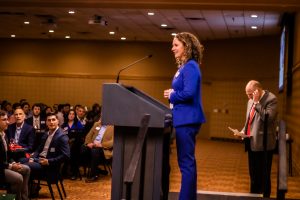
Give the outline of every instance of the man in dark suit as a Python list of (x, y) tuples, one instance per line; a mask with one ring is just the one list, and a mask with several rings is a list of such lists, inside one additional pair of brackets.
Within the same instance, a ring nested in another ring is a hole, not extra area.
[(45, 116), (43, 115), (41, 115), (41, 105), (39, 104), (34, 104), (32, 107), (33, 115), (25, 120), (26, 123), (32, 126), (33, 126), (35, 134), (35, 139), (33, 147), (33, 151), (35, 151), (37, 147), (38, 147), (41, 142), (41, 139), (45, 133), (46, 129), (46, 123)]
[[(241, 132), (246, 135), (245, 142), (246, 151), (248, 151), (248, 159), (250, 178), (251, 185), (250, 186), (250, 193), (263, 193), (264, 197), (269, 197), (271, 192), (271, 182), (270, 178), (272, 161), (273, 153), (276, 143), (276, 129), (277, 107), (277, 99), (275, 95), (268, 91), (263, 89), (261, 84), (257, 81), (251, 79), (246, 86), (245, 91), (249, 99), (248, 101), (246, 119), (245, 126)], [(268, 114), (268, 119), (267, 121), (268, 127), (266, 147), (266, 154), (264, 153), (263, 140), (265, 118), (265, 114)], [(265, 169), (267, 170), (265, 175)]]
[(35, 138), (34, 131), (33, 127), (25, 123), (25, 115), (24, 111), (20, 108), (18, 108), (14, 111), (14, 115), (16, 122), (10, 125), (9, 126), (7, 130), (7, 135), (10, 142), (15, 141), (13, 142), (21, 146), (25, 149), (25, 152), (30, 153), (33, 151), (33, 147)]
[(49, 130), (48, 133), (43, 136), (41, 143), (37, 150), (32, 154), (31, 158), (25, 160), (26, 164), (31, 168), (32, 176), (35, 178), (47, 177), (48, 180), (57, 176), (59, 169), (61, 165), (65, 160), (70, 158), (70, 150), (68, 142), (68, 137), (59, 127), (59, 122), (57, 117), (55, 113), (52, 112), (47, 114), (46, 119), (46, 123)]
[(40, 131), (44, 131), (46, 128), (46, 122), (44, 117), (42, 116), (41, 115), (41, 108), (40, 104), (35, 104), (32, 106), (33, 116), (30, 117), (25, 120), (26, 123), (34, 127), (34, 129)]
[(10, 163), (9, 154), (8, 142), (4, 131), (7, 129), (8, 125), (8, 118), (6, 112), (0, 110), (0, 184), (6, 183), (10, 184), (8, 189), (10, 193), (16, 194), (16, 199), (19, 200), (27, 200), (28, 198), (28, 182), (30, 174), (30, 169), (28, 166), (20, 164), (20, 163), (11, 162)]

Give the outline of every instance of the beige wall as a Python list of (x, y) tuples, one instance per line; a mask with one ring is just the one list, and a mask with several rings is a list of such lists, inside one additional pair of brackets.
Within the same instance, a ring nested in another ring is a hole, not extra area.
[[(30, 103), (43, 102), (49, 104), (69, 102), (74, 105), (79, 103), (90, 106), (95, 102), (101, 102), (102, 84), (106, 82), (115, 82), (116, 74), (121, 67), (149, 54), (153, 54), (153, 58), (141, 62), (121, 74), (121, 83), (132, 85), (142, 90), (166, 104), (167, 102), (162, 95), (163, 90), (170, 87), (172, 77), (176, 70), (173, 57), (170, 51), (171, 43), (123, 42), (81, 41), (47, 40), (1, 40), (0, 57), (0, 84), (2, 89), (0, 99), (7, 99), (12, 102), (17, 101), (22, 98), (28, 99)], [(245, 84), (251, 79), (259, 79), (266, 88), (277, 94), (279, 37), (263, 37), (261, 38), (235, 39), (203, 42), (206, 50), (202, 68), (203, 76), (203, 100), (207, 121), (202, 128), (200, 137), (218, 137), (233, 138), (226, 126), (241, 128), (245, 120), (246, 104), (247, 99), (244, 90)]]
[(118, 42), (78, 41), (52, 40), (1, 40), (1, 50), (0, 48), (1, 57), (0, 72), (44, 73), (48, 74), (81, 75), (116, 75), (119, 69), (124, 66), (149, 54), (153, 54), (153, 58), (144, 61), (131, 68), (130, 70), (124, 71), (123, 75), (138, 76), (171, 76), (170, 68), (172, 68), (173, 61), (171, 55), (171, 45), (168, 43), (138, 43), (130, 42), (126, 43)]

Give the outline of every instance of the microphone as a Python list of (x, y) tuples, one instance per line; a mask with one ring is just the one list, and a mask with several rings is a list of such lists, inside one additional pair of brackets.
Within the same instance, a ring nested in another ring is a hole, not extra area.
[(152, 56), (152, 54), (151, 54), (149, 55), (148, 55), (138, 60), (137, 60), (134, 62), (124, 67), (120, 70), (119, 71), (117, 76), (116, 83), (119, 83), (119, 77), (121, 72), (126, 69), (134, 65), (139, 62), (144, 60), (148, 58), (151, 58)]

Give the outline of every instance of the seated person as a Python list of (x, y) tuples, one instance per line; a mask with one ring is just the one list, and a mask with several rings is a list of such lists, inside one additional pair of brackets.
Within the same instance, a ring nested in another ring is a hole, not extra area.
[[(87, 180), (87, 182), (91, 182), (97, 180), (98, 176), (97, 175), (98, 172), (102, 172), (98, 169), (98, 165), (106, 159), (108, 159), (112, 158), (113, 150), (112, 152), (113, 142), (113, 137), (114, 127), (112, 126), (106, 126), (101, 124), (101, 118), (99, 121), (95, 122), (93, 127), (92, 128), (86, 136), (84, 145), (82, 146), (81, 157), (84, 163), (90, 163), (91, 167), (91, 172), (90, 176)], [(103, 174), (107, 174), (106, 170)]]
[[(68, 135), (69, 139), (70, 151), (71, 155), (70, 160), (71, 176), (71, 180), (76, 180), (79, 173), (79, 166), (80, 148), (82, 145), (84, 141), (83, 131), (83, 127), (79, 121), (78, 120), (75, 111), (71, 109), (68, 114), (67, 120), (62, 124), (61, 128), (63, 129), (64, 133)], [(66, 176), (68, 166), (66, 165), (65, 165), (64, 173)]]
[(6, 183), (10, 185), (9, 186), (8, 191), (11, 193), (16, 194), (16, 200), (28, 200), (28, 184), (30, 173), (30, 169), (28, 166), (13, 162), (9, 162), (10, 158), (9, 157), (9, 151), (7, 138), (4, 131), (7, 129), (8, 125), (8, 118), (6, 112), (0, 110), (0, 184)]
[(34, 179), (48, 178), (46, 180), (54, 180), (58, 176), (61, 165), (63, 163), (70, 157), (70, 151), (68, 141), (68, 136), (60, 129), (58, 125), (59, 121), (55, 113), (48, 113), (46, 117), (46, 124), (49, 130), (43, 137), (40, 145), (36, 151), (32, 154), (30, 158), (23, 159), (23, 162), (30, 167), (33, 180)]
[(32, 107), (33, 116), (30, 117), (25, 120), (26, 123), (34, 127), (34, 129), (40, 131), (44, 131), (46, 129), (46, 125), (44, 117), (41, 114), (41, 105), (39, 104), (34, 104)]
[[(33, 127), (29, 125), (25, 122), (25, 115), (24, 111), (20, 108), (17, 108), (14, 112), (14, 116), (16, 120), (16, 122), (8, 126), (7, 133), (8, 138), (10, 143), (13, 143), (18, 145), (22, 147), (26, 153), (29, 153), (33, 152), (34, 141), (35, 139), (35, 135)], [(19, 158), (15, 158), (16, 161)]]
[(35, 139), (33, 147), (33, 151), (37, 150), (36, 149), (39, 145), (41, 141), (41, 139), (46, 130), (46, 124), (45, 115), (42, 115), (41, 112), (41, 104), (35, 104), (32, 106), (32, 110), (33, 116), (30, 117), (25, 120), (25, 122), (33, 127), (35, 131)]

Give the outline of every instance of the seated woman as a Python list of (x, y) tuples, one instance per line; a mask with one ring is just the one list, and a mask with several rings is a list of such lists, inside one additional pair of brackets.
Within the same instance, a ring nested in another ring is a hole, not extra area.
[(79, 172), (79, 162), (80, 148), (83, 143), (84, 139), (83, 132), (83, 128), (84, 128), (78, 120), (76, 114), (76, 113), (72, 108), (68, 113), (68, 117), (61, 127), (63, 129), (64, 133), (68, 135), (69, 139), (70, 151), (70, 162), (71, 176), (71, 180), (76, 180)]

